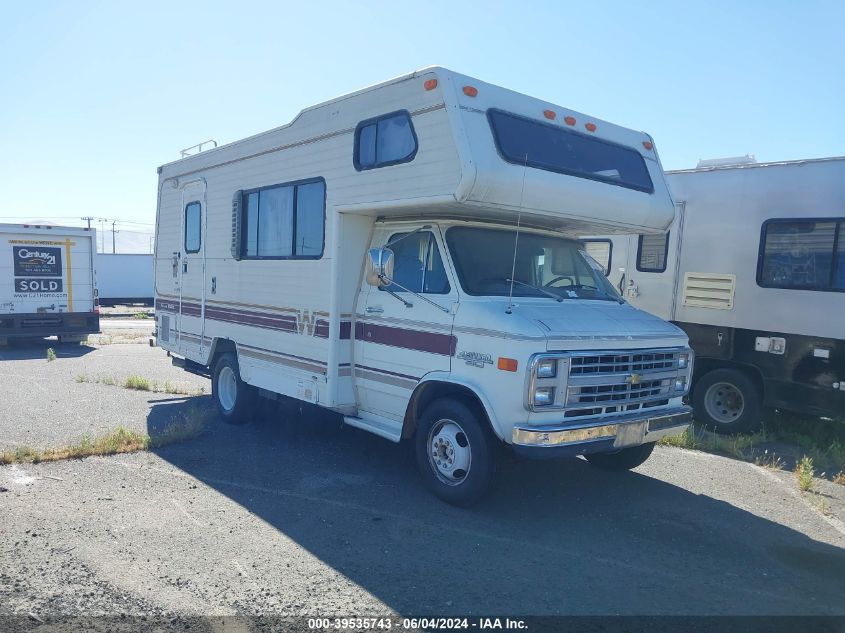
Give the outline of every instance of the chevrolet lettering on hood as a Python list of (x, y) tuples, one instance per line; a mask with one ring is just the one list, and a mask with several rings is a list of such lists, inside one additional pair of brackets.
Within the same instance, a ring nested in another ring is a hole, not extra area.
[(492, 364), (493, 360), (490, 354), (468, 351), (461, 351), (457, 353), (457, 358), (464, 360), (467, 365), (483, 368), (485, 364)]

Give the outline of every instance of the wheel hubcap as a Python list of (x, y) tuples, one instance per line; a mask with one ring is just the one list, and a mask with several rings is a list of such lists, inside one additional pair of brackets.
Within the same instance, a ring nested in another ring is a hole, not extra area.
[(429, 434), (428, 443), (429, 450), (428, 454), (430, 466), (440, 481), (449, 485), (458, 485), (466, 479), (471, 466), (471, 450), (467, 436), (461, 426), (453, 420), (443, 419), (434, 424)]
[(237, 378), (234, 371), (231, 367), (226, 366), (221, 369), (218, 375), (217, 388), (218, 399), (223, 409), (230, 412), (235, 406), (237, 395)]
[(741, 392), (732, 383), (720, 382), (710, 386), (705, 394), (704, 400), (706, 409), (711, 418), (721, 424), (728, 424), (737, 420), (742, 414), (744, 410), (744, 399)]

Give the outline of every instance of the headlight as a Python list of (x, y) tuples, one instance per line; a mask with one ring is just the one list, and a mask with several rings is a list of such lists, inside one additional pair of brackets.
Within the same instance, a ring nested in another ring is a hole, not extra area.
[(553, 404), (554, 400), (554, 387), (540, 387), (535, 389), (533, 401), (535, 406), (547, 406)]
[(556, 359), (543, 359), (538, 362), (536, 366), (536, 374), (537, 378), (552, 378), (556, 376), (557, 363)]
[(689, 363), (689, 353), (684, 353), (679, 355), (678, 360), (678, 368), (684, 368), (688, 367)]

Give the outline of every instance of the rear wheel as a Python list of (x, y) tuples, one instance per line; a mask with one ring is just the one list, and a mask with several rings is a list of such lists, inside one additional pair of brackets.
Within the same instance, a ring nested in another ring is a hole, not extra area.
[(588, 462), (592, 465), (604, 470), (619, 472), (635, 468), (645, 462), (653, 452), (656, 443), (652, 442), (623, 449), (610, 453), (597, 453), (584, 455)]
[(257, 395), (255, 389), (241, 380), (236, 354), (227, 351), (219, 357), (215, 365), (212, 380), (212, 394), (218, 410), (224, 421), (233, 424), (244, 424), (250, 419), (255, 410)]
[(466, 507), (478, 501), (491, 486), (496, 468), (496, 440), (489, 428), (487, 420), (478, 416), (469, 406), (457, 399), (446, 398), (433, 403), (426, 408), (420, 420), (415, 437), (415, 449), (418, 468), (427, 487), (441, 499), (453, 505)]
[(761, 421), (762, 402), (760, 393), (753, 381), (744, 373), (735, 369), (721, 368), (710, 371), (699, 379), (695, 384), (692, 397), (695, 419), (718, 432), (731, 434), (752, 431), (758, 427)]

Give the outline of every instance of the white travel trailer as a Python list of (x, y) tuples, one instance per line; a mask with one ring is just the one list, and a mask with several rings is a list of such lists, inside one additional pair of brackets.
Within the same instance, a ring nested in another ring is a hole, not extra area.
[(112, 305), (124, 303), (152, 303), (154, 296), (154, 277), (153, 254), (144, 254), (122, 253), (117, 254), (99, 253), (97, 257), (97, 285), (101, 305)]
[(306, 109), (288, 125), (160, 167), (156, 255), (157, 342), (189, 370), (209, 373), (220, 415), (234, 423), (248, 419), (256, 395), (282, 394), (340, 412), (345, 422), (396, 442), (413, 437), (419, 468), (430, 489), (450, 503), (469, 504), (489, 486), (501, 442), (532, 458), (583, 454), (598, 467), (627, 470), (645, 461), (659, 437), (686, 429), (691, 413), (683, 404), (693, 360), (682, 330), (623, 302), (572, 236), (591, 232), (664, 232), (675, 212), (651, 137), (440, 68), (430, 68)]
[(609, 278), (632, 304), (675, 323), (687, 333), (697, 358), (691, 394), (696, 419), (725, 432), (748, 431), (760, 424), (763, 406), (822, 416), (845, 417), (845, 180), (845, 157), (758, 164), (746, 157), (740, 161), (706, 161), (696, 169), (667, 172), (667, 179), (678, 208), (676, 218), (666, 235), (609, 236), (585, 241), (587, 248), (609, 269)]
[(96, 252), (96, 235), (93, 229), (44, 225), (0, 224), (0, 344), (6, 344), (9, 338), (58, 336), (64, 342), (78, 342), (87, 338), (88, 333), (99, 332), (99, 311), (96, 297), (94, 263)]

